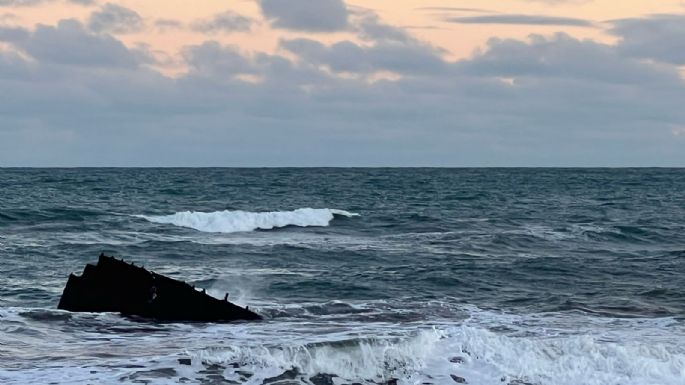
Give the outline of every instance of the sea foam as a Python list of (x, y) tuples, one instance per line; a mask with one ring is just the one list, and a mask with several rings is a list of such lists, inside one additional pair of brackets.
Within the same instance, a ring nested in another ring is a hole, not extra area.
[(137, 217), (143, 218), (151, 222), (163, 224), (171, 224), (177, 226), (191, 228), (203, 232), (224, 233), (245, 232), (260, 229), (265, 230), (289, 226), (307, 227), (311, 226), (326, 227), (337, 216), (353, 217), (359, 214), (336, 209), (323, 209), (301, 208), (293, 211), (251, 212), (238, 210), (234, 211), (200, 212), (188, 211), (178, 212), (172, 215), (158, 216), (137, 215)]
[[(153, 384), (179, 383), (190, 377), (196, 382), (217, 381), (256, 385), (286, 382), (290, 384), (356, 383), (371, 385), (397, 381), (397, 385), (436, 384), (454, 384), (458, 376), (473, 385), (682, 385), (685, 377), (685, 347), (682, 330), (673, 318), (651, 319), (628, 319), (596, 317), (574, 313), (504, 314), (466, 306), (471, 317), (464, 321), (434, 320), (432, 327), (423, 323), (368, 322), (285, 319), (277, 322), (233, 324), (140, 326), (136, 321), (123, 319), (113, 314), (74, 314), (48, 309), (0, 308), (0, 318), (7, 330), (25, 329), (29, 334), (5, 333), (2, 338), (20, 370), (0, 368), (0, 384), (44, 383), (77, 384), (85, 383), (142, 382)], [(84, 326), (98, 332), (75, 339), (71, 333), (53, 333), (55, 325), (80, 331)], [(47, 358), (42, 344), (48, 343), (53, 350)], [(106, 333), (111, 342), (103, 346), (102, 333)], [(181, 363), (178, 358), (191, 358), (189, 363)], [(104, 363), (96, 357), (109, 357)]]
[[(357, 382), (365, 384), (385, 383), (394, 377), (402, 385), (427, 383), (446, 384), (454, 383), (452, 375), (465, 378), (468, 383), (478, 385), (507, 385), (524, 384), (547, 385), (613, 385), (628, 384), (671, 385), (682, 384), (685, 367), (685, 351), (676, 345), (661, 343), (646, 344), (635, 341), (606, 341), (596, 336), (524, 337), (505, 336), (479, 327), (462, 326), (421, 331), (413, 336), (391, 340), (387, 339), (343, 340), (323, 343), (244, 346), (234, 345), (188, 352), (194, 361), (209, 365), (215, 364), (227, 368), (224, 374), (227, 379), (252, 385), (267, 383), (269, 379), (287, 372), (298, 373), (299, 378), (292, 382), (306, 384), (306, 378), (324, 373), (338, 379), (343, 383)], [(252, 373), (249, 379), (240, 377), (246, 372)]]

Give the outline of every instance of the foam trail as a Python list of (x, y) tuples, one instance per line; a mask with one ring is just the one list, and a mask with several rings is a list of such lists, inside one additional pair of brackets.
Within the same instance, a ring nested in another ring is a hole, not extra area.
[(288, 226), (296, 226), (305, 227), (314, 226), (323, 227), (328, 226), (330, 222), (337, 215), (349, 217), (358, 216), (357, 214), (335, 209), (322, 209), (302, 208), (292, 211), (260, 212), (234, 211), (200, 212), (186, 211), (164, 216), (156, 216), (136, 215), (136, 217), (143, 218), (151, 222), (163, 224), (171, 224), (177, 226), (191, 228), (203, 232), (224, 233), (245, 232), (260, 229), (270, 229)]

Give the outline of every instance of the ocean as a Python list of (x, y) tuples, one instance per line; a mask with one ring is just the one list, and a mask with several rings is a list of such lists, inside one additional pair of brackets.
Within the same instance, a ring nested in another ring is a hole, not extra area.
[[(86, 169), (0, 169), (0, 384), (168, 384), (423, 384), (526, 385), (685, 385), (685, 169), (351, 169), (345, 168), (299, 169)], [(144, 322), (115, 314), (71, 313), (55, 309), (70, 272), (80, 274), (87, 263), (95, 263), (100, 253), (116, 256), (177, 279), (188, 281), (220, 299), (228, 291), (231, 300), (266, 317), (262, 322), (221, 324)]]

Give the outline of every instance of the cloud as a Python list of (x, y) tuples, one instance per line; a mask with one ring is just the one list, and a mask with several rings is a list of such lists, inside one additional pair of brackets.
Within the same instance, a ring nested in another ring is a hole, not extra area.
[(92, 13), (88, 21), (88, 26), (92, 31), (119, 34), (133, 33), (141, 31), (144, 27), (144, 22), (141, 16), (131, 9), (111, 3), (107, 3), (98, 10)]
[[(470, 60), (458, 63), (461, 72), (472, 75), (507, 78), (533, 78), (540, 79), (553, 78), (585, 81), (609, 84), (668, 84), (679, 78), (676, 68), (661, 68), (636, 60), (627, 60), (615, 46), (589, 41), (578, 40), (564, 33), (558, 33), (551, 38), (533, 34), (528, 42), (515, 39), (491, 39), (486, 50), (478, 54)], [(593, 58), (588, 60), (583, 58)]]
[(653, 15), (648, 17), (617, 20), (612, 21), (611, 33), (621, 38), (619, 48), (624, 54), (636, 57), (640, 57), (680, 65), (685, 65), (685, 15)]
[(219, 33), (246, 32), (250, 30), (254, 21), (249, 18), (231, 11), (226, 11), (215, 15), (209, 19), (195, 21), (192, 25), (193, 30), (204, 33)]
[(672, 130), (673, 135), (678, 137), (683, 136), (685, 136), (685, 127), (673, 127)]
[(354, 23), (354, 28), (361, 39), (376, 41), (379, 40), (387, 40), (403, 42), (415, 41), (413, 37), (406, 31), (406, 29), (384, 23), (380, 19), (376, 13), (367, 12), (359, 15), (359, 16)]
[(403, 28), (387, 24), (381, 21), (377, 14), (371, 11), (364, 10), (356, 12), (349, 26), (363, 40), (364, 44), (346, 40), (341, 41), (328, 45), (323, 44), (315, 40), (303, 38), (289, 40), (285, 39), (280, 42), (280, 47), (294, 54), (304, 63), (315, 66), (323, 66), (334, 72), (343, 73), (370, 74), (381, 72), (389, 72), (415, 76), (424, 73), (441, 73), (446, 67), (441, 51), (423, 42), (417, 40)]
[(290, 0), (286, 1), (278, 0), (259, 0), (259, 4), (265, 18), (269, 20), (272, 26), (278, 28), (310, 32), (332, 32), (344, 30), (348, 27), (348, 20), (349, 12), (344, 0)]
[(224, 76), (230, 78), (233, 76), (241, 74), (255, 74), (257, 70), (247, 57), (244, 56), (236, 46), (223, 46), (219, 43), (215, 41), (208, 41), (199, 45), (191, 46), (184, 49), (183, 56), (194, 74), (201, 74), (204, 76), (215, 76), (219, 77)]
[[(494, 39), (472, 57), (450, 62), (437, 49), (410, 36), (355, 26), (359, 19), (351, 18), (351, 28), (367, 37), (324, 44), (311, 38), (282, 40), (282, 55), (246, 51), (211, 40), (186, 47), (181, 56), (189, 70), (173, 79), (147, 68), (145, 56), (105, 32), (94, 33), (77, 21), (68, 19), (55, 26), (38, 26), (33, 30), (11, 31), (5, 37), (17, 52), (0, 50), (0, 165), (84, 165), (347, 166), (382, 165), (495, 166), (684, 165), (681, 129), (685, 124), (685, 86), (676, 66), (626, 55), (620, 46), (578, 39), (564, 34), (516, 39)], [(376, 73), (394, 72), (398, 77), (377, 80)]]
[(23, 40), (29, 36), (29, 32), (25, 29), (20, 27), (10, 27), (0, 26), (0, 41), (15, 42)]
[(444, 71), (445, 65), (439, 53), (429, 46), (417, 44), (398, 44), (394, 42), (380, 42), (370, 46), (362, 46), (350, 41), (338, 42), (328, 46), (311, 39), (296, 39), (281, 41), (281, 47), (295, 54), (307, 63), (318, 66), (323, 65), (335, 72), (364, 73), (370, 73), (386, 71), (410, 75), (416, 75), (429, 73), (436, 74)]
[(12, 7), (33, 6), (44, 3), (47, 1), (45, 0), (0, 0), (0, 6)]
[(469, 17), (447, 17), (443, 20), (453, 23), (466, 24), (499, 24), (522, 25), (561, 26), (568, 26), (589, 27), (594, 26), (592, 22), (583, 19), (537, 15), (507, 14), (499, 14), (497, 15), (471, 16)]
[(416, 10), (427, 11), (451, 12), (463, 12), (484, 13), (490, 12), (492, 11), (478, 8), (454, 7), (441, 7), (435, 6), (433, 7), (421, 7), (415, 8)]
[[(0, 0), (0, 7), (28, 7), (40, 5), (50, 3), (58, 2), (58, 0)], [(97, 0), (63, 0), (66, 2), (85, 6), (89, 6), (97, 3)]]
[(135, 67), (139, 61), (132, 52), (119, 41), (107, 35), (96, 35), (86, 29), (78, 20), (62, 20), (55, 26), (38, 25), (33, 32), (22, 30), (13, 30), (8, 40), (18, 48), (27, 53), (39, 62), (74, 67), (92, 67), (107, 68), (124, 67), (128, 68)]
[(2, 13), (4, 14), (0, 14), (0, 23), (5, 24), (5, 23), (14, 21), (18, 19), (17, 15), (16, 15), (12, 13)]
[(161, 31), (166, 31), (182, 29), (184, 27), (184, 23), (178, 20), (170, 19), (158, 19), (154, 21), (154, 24), (157, 29)]

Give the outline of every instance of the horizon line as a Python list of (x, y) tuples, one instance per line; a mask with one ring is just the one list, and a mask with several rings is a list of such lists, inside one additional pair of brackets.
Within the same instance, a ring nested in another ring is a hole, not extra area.
[(0, 166), (0, 170), (13, 169), (680, 169), (685, 168), (685, 166)]

